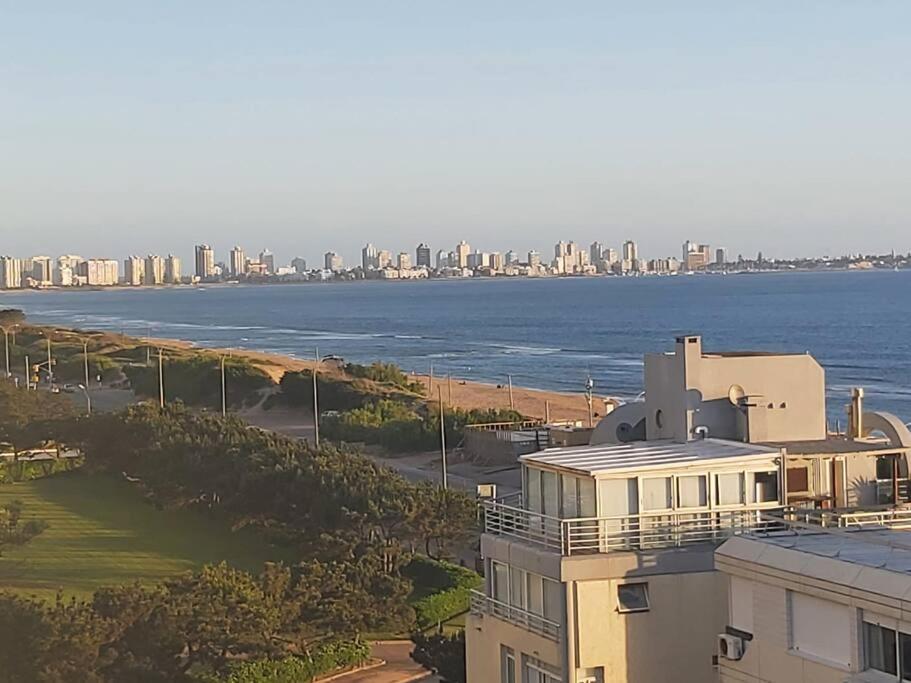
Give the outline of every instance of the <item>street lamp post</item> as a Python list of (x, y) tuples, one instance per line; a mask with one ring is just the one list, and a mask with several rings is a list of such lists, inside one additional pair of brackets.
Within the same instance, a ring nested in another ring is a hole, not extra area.
[(163, 352), (161, 346), (158, 349), (158, 364), (159, 386), (159, 399), (160, 407), (164, 408), (165, 403), (163, 373)]
[(318, 396), (318, 384), (317, 379), (320, 362), (320, 356), (317, 348), (316, 353), (316, 363), (313, 370), (313, 392), (314, 414), (314, 444), (316, 448), (319, 448), (319, 419)]
[(90, 385), (89, 374), (89, 369), (88, 354), (87, 350), (88, 346), (88, 341), (83, 339), (83, 344), (84, 376), (84, 384), (87, 391)]
[(90, 415), (92, 414), (92, 408), (91, 399), (88, 391), (88, 387), (83, 384), (79, 384), (77, 388), (81, 389), (85, 397), (87, 406), (87, 414)]
[(589, 428), (593, 428), (593, 391), (594, 383), (591, 377), (589, 377), (586, 382), (586, 397), (588, 406), (589, 422)]
[(223, 354), (220, 362), (221, 384), (221, 402), (222, 416), (226, 417), (226, 387), (225, 364), (225, 357)]
[(3, 332), (5, 341), (5, 369), (7, 378), (11, 377), (10, 366), (9, 332), (6, 327), (1, 327)]

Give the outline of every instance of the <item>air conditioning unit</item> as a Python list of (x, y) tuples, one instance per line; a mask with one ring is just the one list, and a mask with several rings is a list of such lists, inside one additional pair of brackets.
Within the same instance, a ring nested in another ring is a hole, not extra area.
[(477, 484), (477, 497), (481, 499), (493, 499), (497, 497), (497, 488), (496, 484)]
[(743, 657), (744, 651), (744, 640), (739, 636), (732, 635), (727, 633), (722, 633), (717, 635), (718, 641), (718, 652), (720, 657), (728, 660), (737, 661)]

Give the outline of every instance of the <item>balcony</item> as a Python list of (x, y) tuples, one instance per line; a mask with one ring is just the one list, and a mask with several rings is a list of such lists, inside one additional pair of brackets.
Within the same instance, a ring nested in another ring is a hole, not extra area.
[(729, 537), (753, 532), (770, 531), (783, 528), (783, 521), (765, 515), (772, 511), (768, 506), (718, 511), (714, 510), (704, 511), (647, 513), (627, 516), (562, 519), (527, 510), (499, 501), (486, 501), (484, 505), (485, 533), (514, 539), (567, 556), (624, 551), (639, 551), (671, 548), (703, 543), (720, 543)]
[(528, 611), (514, 607), (496, 600), (478, 591), (472, 591), (470, 606), (471, 614), (475, 616), (492, 616), (551, 640), (559, 642), (560, 636), (560, 624)]

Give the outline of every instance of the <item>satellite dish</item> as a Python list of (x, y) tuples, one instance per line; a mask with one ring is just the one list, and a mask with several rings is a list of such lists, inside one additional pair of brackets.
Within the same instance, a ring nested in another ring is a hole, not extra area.
[(738, 384), (734, 384), (729, 388), (728, 395), (729, 401), (736, 406), (740, 406), (747, 395), (743, 387)]

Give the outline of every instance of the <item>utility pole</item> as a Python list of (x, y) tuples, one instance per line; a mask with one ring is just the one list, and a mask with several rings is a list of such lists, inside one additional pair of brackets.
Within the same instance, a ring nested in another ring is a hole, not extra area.
[(586, 384), (586, 395), (588, 407), (589, 419), (589, 428), (593, 428), (593, 389), (594, 385), (593, 381), (591, 377), (588, 377)]
[(448, 401), (451, 407), (452, 403), (452, 378), (451, 373), (447, 375), (448, 391)]
[(158, 349), (158, 364), (159, 386), (159, 397), (160, 407), (164, 409), (165, 402), (163, 372), (163, 352), (161, 346)]
[(47, 338), (47, 361), (48, 381), (49, 385), (53, 385), (54, 378), (52, 358), (51, 349), (51, 340), (49, 335)]
[(30, 369), (29, 356), (25, 354), (25, 386), (26, 390), (30, 389), (31, 384), (30, 373)]
[(508, 375), (508, 383), (509, 399), (510, 409), (514, 411), (514, 398), (513, 393), (512, 380), (511, 375)]
[(433, 363), (431, 361), (429, 368), (429, 377), (428, 394), (428, 398), (432, 398), (433, 383), (434, 375), (433, 367)]
[(225, 365), (225, 357), (226, 356), (222, 355), (220, 364), (221, 380), (221, 400), (222, 416), (225, 417), (226, 415), (226, 388)]
[(320, 361), (319, 353), (317, 347), (316, 352), (316, 363), (314, 367), (312, 375), (313, 379), (313, 392), (314, 442), (316, 448), (319, 448), (319, 419), (318, 396), (318, 372)]
[(545, 403), (544, 418), (545, 424), (550, 424), (550, 401), (545, 399)]
[(88, 341), (83, 339), (84, 358), (83, 356), (84, 364), (84, 385), (87, 392), (90, 386), (89, 373), (89, 366), (87, 349), (88, 345)]
[(440, 434), (441, 452), (442, 474), (442, 483), (443, 489), (448, 489), (448, 479), (445, 434), (445, 430), (444, 407), (442, 393), (442, 386), (438, 387), (440, 419)]
[(2, 328), (5, 340), (5, 364), (6, 376), (8, 379), (11, 375), (10, 368), (10, 361), (9, 338), (9, 332), (6, 327)]

